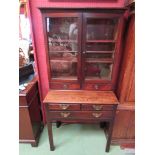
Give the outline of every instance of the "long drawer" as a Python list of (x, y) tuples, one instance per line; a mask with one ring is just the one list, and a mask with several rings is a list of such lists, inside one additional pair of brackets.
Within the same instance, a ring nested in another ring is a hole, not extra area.
[(49, 111), (48, 115), (48, 119), (50, 120), (61, 119), (66, 119), (70, 120), (75, 119), (82, 119), (80, 120), (85, 119), (83, 120), (90, 119), (108, 119), (112, 118), (112, 112), (114, 111), (99, 111), (101, 112), (97, 111)]

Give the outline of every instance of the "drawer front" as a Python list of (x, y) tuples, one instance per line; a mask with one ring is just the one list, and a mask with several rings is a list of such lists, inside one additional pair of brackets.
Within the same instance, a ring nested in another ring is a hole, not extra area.
[(48, 104), (49, 111), (50, 110), (80, 110), (80, 104)]
[(62, 83), (58, 83), (52, 82), (54, 83), (50, 83), (50, 88), (52, 89), (65, 90), (76, 90), (80, 89), (80, 84), (76, 83), (64, 83), (66, 82)]
[(112, 111), (103, 111), (99, 112), (93, 111), (82, 111), (84, 112), (78, 111), (73, 111), (75, 112), (69, 111), (50, 111), (48, 117), (49, 120), (53, 120), (64, 119), (72, 120), (72, 119), (76, 120), (80, 119), (81, 120), (96, 120), (96, 119), (100, 120), (107, 119), (111, 119), (112, 117)]
[(86, 110), (84, 111), (89, 110), (93, 110), (97, 111), (106, 110), (113, 110), (113, 107), (115, 106), (111, 105), (103, 105), (97, 104), (99, 105), (91, 104), (84, 104), (81, 106), (82, 110)]
[(103, 84), (94, 83), (90, 84), (84, 84), (83, 89), (88, 90), (112, 90), (112, 85), (110, 84)]
[(36, 95), (37, 92), (38, 94), (38, 87), (36, 82), (35, 85), (34, 84), (31, 90), (30, 90), (26, 97), (27, 99), (28, 104), (30, 104), (30, 103), (35, 95)]
[(25, 96), (19, 96), (19, 106), (28, 106), (28, 104)]
[(23, 96), (19, 95), (19, 106), (30, 106), (28, 105), (32, 102), (33, 98), (36, 94), (37, 92), (38, 94), (37, 82), (36, 85), (35, 83), (27, 94), (24, 95), (26, 96)]

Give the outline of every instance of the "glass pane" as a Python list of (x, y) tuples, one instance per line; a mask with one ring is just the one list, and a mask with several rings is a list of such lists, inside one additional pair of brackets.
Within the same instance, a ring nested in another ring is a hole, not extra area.
[(78, 34), (78, 30), (77, 26), (78, 18), (72, 17), (65, 17), (61, 18), (47, 18), (47, 27), (48, 37), (49, 47), (49, 51), (60, 51), (69, 52), (67, 51), (77, 52), (77, 46)]
[(57, 60), (53, 61), (52, 60), (50, 61), (51, 69), (52, 78), (56, 78), (67, 79), (75, 79), (77, 75), (77, 62), (67, 61), (61, 61)]
[(114, 51), (115, 49), (115, 43), (87, 43), (86, 46), (86, 51)]
[(52, 78), (59, 78), (64, 79), (64, 78), (68, 79), (70, 78), (77, 79), (77, 67), (78, 47), (78, 27), (77, 29), (78, 18), (74, 17), (60, 17), (56, 18), (48, 18), (46, 19), (47, 25), (47, 33), (48, 37), (49, 53), (50, 62), (51, 72)]
[(98, 79), (110, 80), (111, 79), (112, 65), (113, 64), (107, 63), (86, 63), (85, 73), (86, 79), (95, 79), (93, 80)]
[(87, 40), (114, 40), (116, 36), (116, 28), (118, 20), (118, 19), (113, 18), (111, 19), (87, 19)]

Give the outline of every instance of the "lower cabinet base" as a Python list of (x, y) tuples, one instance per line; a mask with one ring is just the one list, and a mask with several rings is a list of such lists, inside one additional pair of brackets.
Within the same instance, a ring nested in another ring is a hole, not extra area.
[(135, 143), (135, 139), (112, 139), (111, 142), (112, 145), (116, 145), (129, 144), (134, 144)]
[[(135, 143), (135, 139), (123, 138), (125, 139), (121, 138), (114, 138), (112, 137), (111, 141), (111, 145), (116, 145), (129, 144), (134, 144)], [(108, 129), (106, 127), (107, 123), (103, 124), (102, 122), (100, 125), (101, 128), (103, 128), (106, 136), (107, 139), (108, 137), (108, 133), (107, 135)], [(105, 126), (105, 124), (106, 124), (106, 125)]]
[(32, 147), (37, 147), (39, 142), (39, 139), (35, 139), (37, 140), (19, 140), (20, 143), (27, 143), (31, 144)]
[(58, 91), (50, 90), (47, 94), (44, 100), (46, 117), (47, 121), (48, 137), (49, 137), (50, 149), (52, 152), (55, 148), (54, 145), (52, 129), (52, 123), (56, 123), (56, 127), (60, 127), (62, 123), (74, 122), (79, 124), (84, 123), (84, 124), (88, 123), (92, 124), (97, 123), (101, 124), (101, 122), (106, 122), (109, 124), (108, 133), (107, 131), (108, 136), (105, 151), (109, 153), (110, 147), (112, 134), (114, 121), (115, 116), (118, 103), (118, 101), (115, 95), (112, 91), (83, 91), (85, 90), (77, 91)]
[(25, 90), (21, 91), (19, 94), (19, 142), (22, 143), (29, 143), (33, 146), (35, 147), (38, 146), (39, 140), (39, 138), (44, 126), (43, 127), (42, 118), (42, 114), (40, 104), (40, 99), (38, 87), (38, 83), (36, 78), (35, 78), (30, 82), (29, 82)]
[[(116, 145), (129, 144), (134, 144), (135, 142), (135, 111), (130, 109), (129, 110), (127, 109), (122, 109), (124, 108), (117, 110), (115, 119), (113, 132), (111, 142), (112, 145)], [(103, 123), (99, 126), (104, 129), (106, 137), (107, 137), (107, 132), (109, 127), (107, 123)]]
[(35, 139), (29, 140), (31, 139), (19, 139), (19, 142), (22, 143), (30, 143), (32, 147), (37, 147), (38, 145), (40, 136), (43, 130), (44, 126), (42, 123), (38, 128), (35, 135)]

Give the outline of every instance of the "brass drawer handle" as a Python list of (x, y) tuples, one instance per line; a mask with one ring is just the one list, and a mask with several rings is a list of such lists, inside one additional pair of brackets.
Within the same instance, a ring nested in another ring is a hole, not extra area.
[(101, 105), (93, 105), (94, 110), (101, 110), (103, 106)]
[(69, 117), (70, 113), (68, 112), (61, 112), (61, 116), (65, 118)]
[(60, 108), (64, 110), (68, 109), (70, 105), (64, 104), (60, 104)]
[(102, 113), (92, 113), (92, 115), (96, 118), (97, 118), (101, 117)]

